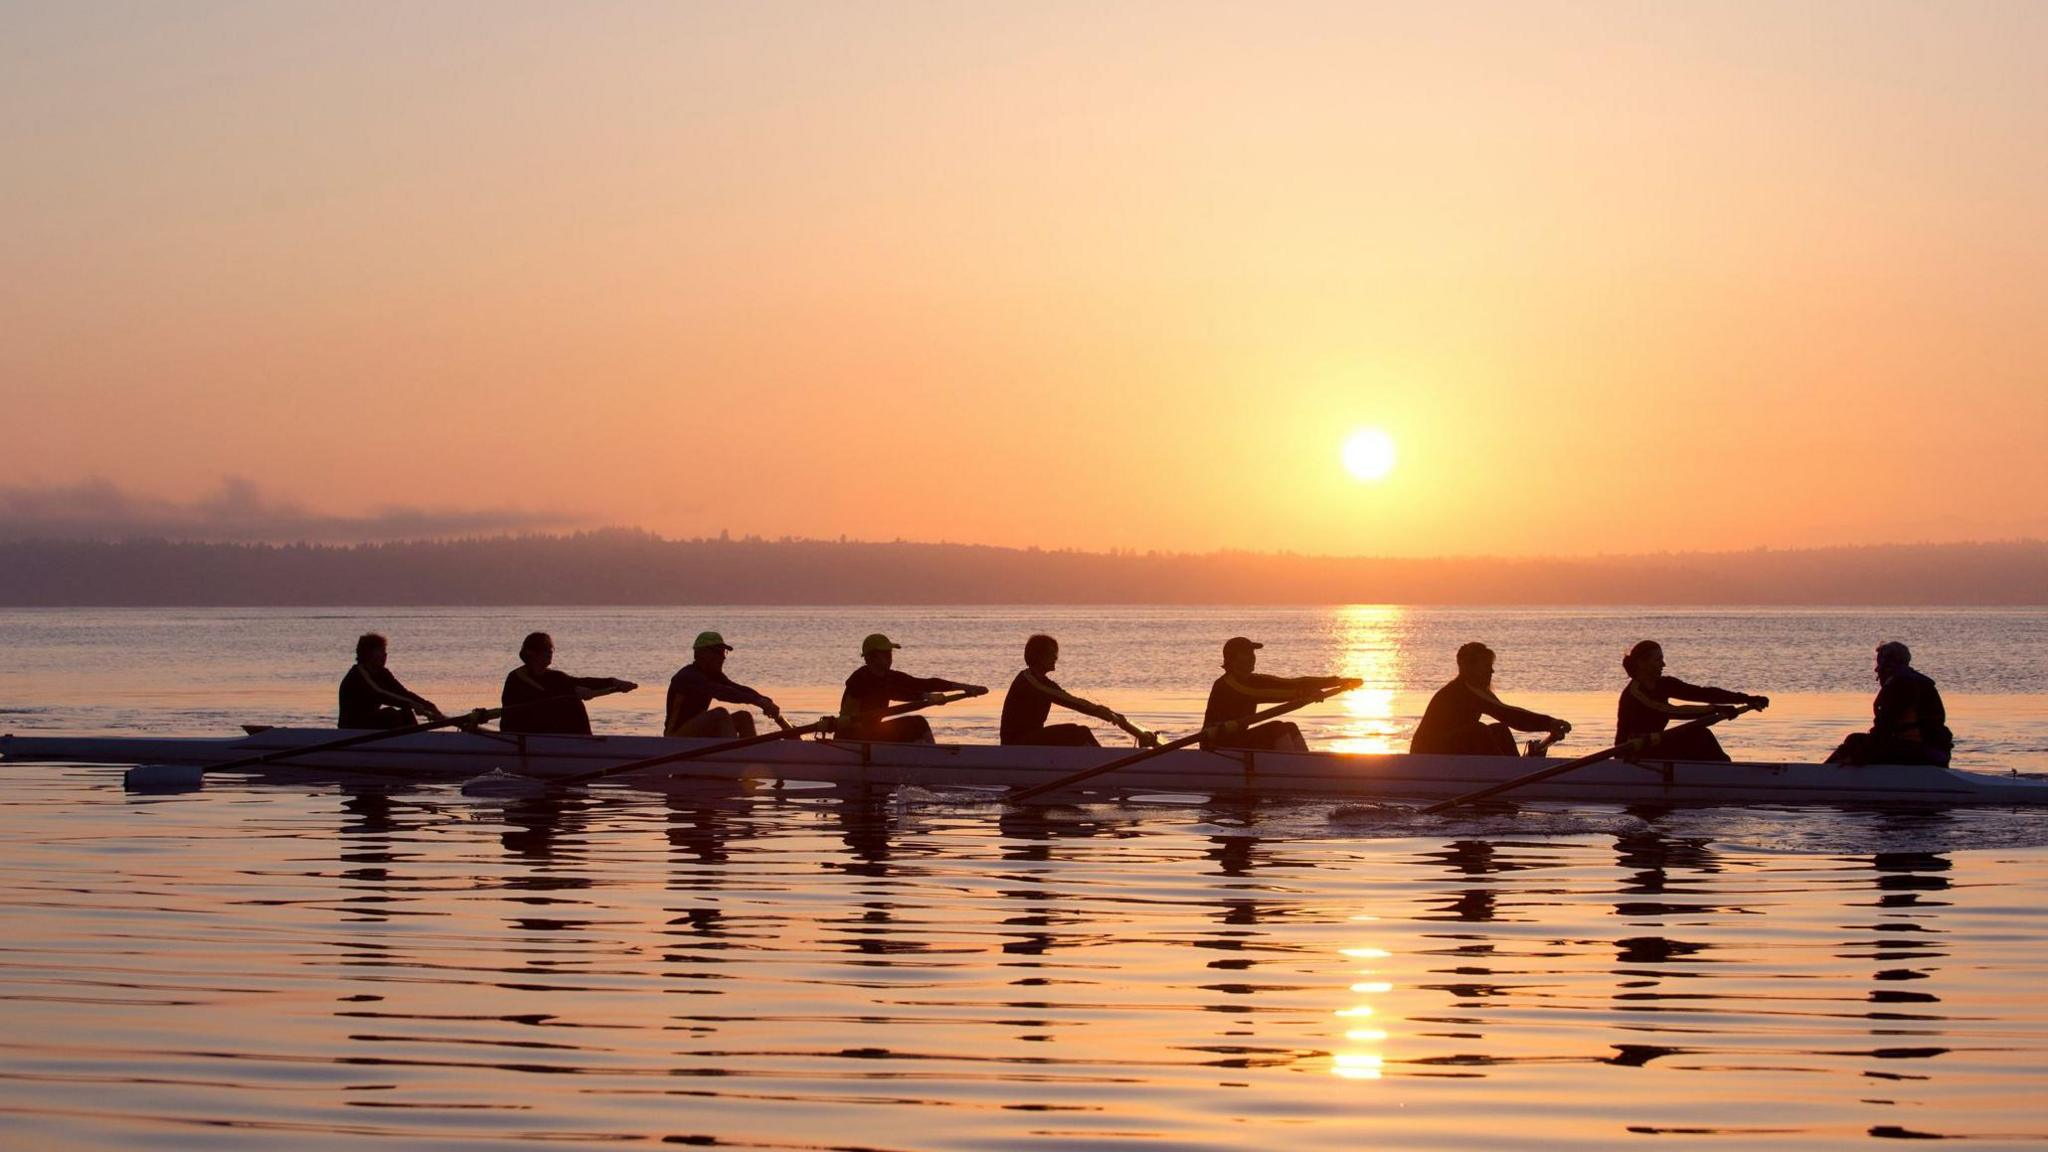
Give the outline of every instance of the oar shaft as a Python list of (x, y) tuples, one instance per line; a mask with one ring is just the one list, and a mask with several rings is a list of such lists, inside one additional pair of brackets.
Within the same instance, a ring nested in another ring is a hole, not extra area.
[[(1008, 799), (1012, 802), (1023, 802), (1045, 794), (1067, 788), (1097, 776), (1123, 768), (1222, 734), (1223, 724), (1204, 728), (1191, 735), (1132, 754), (1106, 764), (1083, 770), (1055, 780), (1014, 793)], [(1240, 722), (1245, 728), (1326, 699), (1348, 689), (1340, 687), (1325, 690), (1312, 696), (1278, 705), (1256, 713)]]
[(820, 720), (806, 725), (782, 729), (719, 743), (706, 747), (671, 753), (552, 779), (551, 784), (577, 784), (610, 776), (793, 738), (818, 730), (827, 723)]
[[(551, 783), (567, 785), (582, 783), (611, 776), (714, 755), (801, 736), (834, 725), (836, 718), (824, 718), (809, 724), (644, 759), (552, 779)], [(912, 702), (859, 714), (851, 718), (850, 723), (858, 723), (912, 712), (924, 708), (948, 704), (979, 693), (962, 693), (927, 701)]]
[[(464, 724), (479, 724), (525, 708), (577, 698), (580, 694), (562, 694), (493, 709), (479, 709), (434, 721), (422, 722), (397, 728), (368, 731), (330, 741), (294, 748), (282, 749), (202, 768), (202, 772), (228, 771), (280, 761), (307, 755), (339, 750), (363, 744)], [(611, 694), (615, 689), (600, 690), (596, 695)]]
[[(1555, 765), (1426, 806), (1420, 810), (1424, 814), (1436, 814), (1452, 808), (1479, 801), (1637, 750), (1638, 741), (1632, 740), (1590, 755)], [(1685, 722), (1656, 735), (1659, 740), (1664, 736), (1684, 730), (1705, 728), (1731, 716), (1751, 709), (1747, 706), (1740, 706), (1730, 713), (1716, 713)]]
[(1619, 754), (1626, 746), (1615, 746), (1574, 760), (1559, 763), (1531, 773), (1489, 786), (1425, 807), (1421, 811), (1425, 814), (1433, 814), (1458, 806), (1486, 799), (1499, 794), (1607, 760)]
[(475, 722), (480, 723), (497, 717), (503, 710), (481, 710), (437, 721), (423, 722), (396, 728), (360, 733), (353, 736), (296, 748), (284, 749), (206, 767), (203, 772), (226, 771), (276, 762), (300, 756), (338, 750), (381, 740), (410, 735), (453, 725)]

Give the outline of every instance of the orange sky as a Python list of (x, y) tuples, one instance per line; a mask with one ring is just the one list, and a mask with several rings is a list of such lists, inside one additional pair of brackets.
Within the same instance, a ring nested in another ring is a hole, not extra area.
[[(544, 509), (665, 532), (906, 538), (1065, 546), (1389, 554), (1608, 552), (2048, 536), (2048, 79), (2048, 4), (1512, 5), (882, 4), (492, 4), (5, 5), (0, 18), (0, 414), (10, 431), (0, 485), (33, 488), (103, 478), (137, 494), (189, 500), (238, 475), (277, 498), (345, 514), (387, 505)], [(1340, 442), (1359, 425), (1384, 426), (1401, 447), (1391, 478), (1361, 486), (1339, 468)]]

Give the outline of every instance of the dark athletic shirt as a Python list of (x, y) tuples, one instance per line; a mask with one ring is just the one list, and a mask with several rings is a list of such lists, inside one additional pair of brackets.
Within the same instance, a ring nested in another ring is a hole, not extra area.
[(1483, 698), (1456, 678), (1436, 692), (1426, 709), (1411, 742), (1411, 754), (1456, 753), (1469, 748), (1476, 732), (1483, 728), (1481, 716), (1498, 720), (1519, 731), (1549, 730), (1555, 724), (1551, 717)]
[[(371, 729), (401, 726), (409, 721), (413, 712), (425, 715), (428, 711), (425, 701), (405, 688), (388, 667), (372, 670), (359, 664), (353, 666), (340, 682), (338, 727), (345, 729)], [(401, 710), (406, 713), (403, 721), (390, 713)]]
[[(1286, 701), (1341, 684), (1342, 677), (1305, 677), (1285, 678), (1254, 672), (1240, 676), (1227, 672), (1213, 683), (1205, 710), (1203, 725), (1205, 730), (1221, 723), (1248, 719), (1263, 707)], [(1215, 746), (1212, 739), (1204, 739), (1200, 745), (1206, 749)]]
[(1945, 723), (1945, 707), (1933, 680), (1908, 666), (1897, 670), (1883, 683), (1873, 703), (1874, 721), (1871, 733), (1874, 737), (1918, 742), (1944, 749), (1952, 748), (1953, 736)]
[(1645, 684), (1632, 680), (1621, 692), (1618, 703), (1616, 744), (1620, 744), (1638, 737), (1664, 731), (1673, 718), (1684, 718), (1682, 714), (1662, 710), (1673, 699), (1712, 704), (1740, 704), (1747, 698), (1744, 694), (1709, 686), (1695, 686), (1669, 676), (1659, 676), (1652, 684)]
[(560, 696), (567, 698), (505, 712), (500, 721), (500, 731), (533, 734), (592, 734), (585, 703), (572, 694), (580, 688), (598, 689), (610, 686), (610, 679), (573, 677), (551, 668), (533, 675), (523, 665), (507, 674), (501, 697), (504, 708)]
[(692, 663), (681, 668), (669, 681), (664, 732), (668, 731), (706, 712), (713, 700), (764, 707), (769, 699), (751, 688), (732, 682), (721, 670), (711, 671)]
[(1000, 742), (1004, 744), (1027, 743), (1044, 728), (1055, 700), (1041, 685), (1060, 692), (1065, 690), (1048, 676), (1034, 673), (1028, 668), (1017, 674), (1006, 693), (1001, 716)]

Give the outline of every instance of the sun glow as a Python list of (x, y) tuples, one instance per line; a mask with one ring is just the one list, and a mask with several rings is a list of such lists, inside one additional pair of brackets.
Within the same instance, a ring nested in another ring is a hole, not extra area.
[(1391, 436), (1383, 430), (1375, 427), (1356, 430), (1345, 442), (1341, 451), (1344, 468), (1356, 479), (1363, 482), (1377, 481), (1389, 475), (1396, 464), (1396, 446)]

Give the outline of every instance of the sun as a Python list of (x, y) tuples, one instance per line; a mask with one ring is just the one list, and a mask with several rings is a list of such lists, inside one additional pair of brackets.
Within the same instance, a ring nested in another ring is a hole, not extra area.
[(1342, 461), (1346, 470), (1359, 481), (1368, 482), (1380, 480), (1390, 474), (1396, 464), (1396, 447), (1392, 438), (1382, 429), (1370, 427), (1357, 430), (1345, 440), (1342, 450)]

